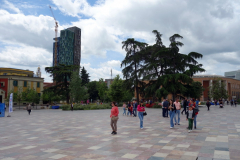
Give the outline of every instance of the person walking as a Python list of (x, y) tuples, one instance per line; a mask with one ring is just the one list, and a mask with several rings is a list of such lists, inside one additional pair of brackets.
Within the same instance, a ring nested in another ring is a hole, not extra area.
[(115, 102), (112, 102), (112, 107), (110, 117), (111, 118), (110, 125), (112, 129), (112, 133), (110, 134), (115, 134), (113, 135), (117, 134), (117, 122), (119, 118), (118, 116), (119, 112), (118, 108)]
[(187, 105), (188, 103), (187, 98), (185, 98), (185, 100), (183, 102), (183, 106), (184, 108), (181, 113), (182, 113), (182, 116), (184, 111), (185, 111), (185, 116), (186, 114)]
[(73, 111), (73, 103), (71, 103), (71, 111)]
[(143, 129), (143, 123), (144, 115), (143, 114), (145, 110), (145, 108), (143, 104), (143, 102), (141, 102), (139, 106), (138, 104), (137, 110), (138, 112), (138, 116), (140, 120), (140, 129)]
[(163, 117), (169, 118), (168, 117), (168, 111), (169, 103), (166, 98), (165, 101), (163, 103)]
[(196, 118), (197, 120), (198, 111), (199, 111), (197, 106), (196, 108), (196, 103), (194, 102), (194, 98), (192, 101), (194, 105), (192, 106), (194, 107), (192, 107), (195, 113), (194, 120), (194, 129), (198, 129), (196, 127), (197, 123)]
[(219, 99), (219, 108), (223, 108), (223, 104), (222, 99)]
[(192, 130), (193, 126), (193, 122), (195, 115), (195, 113), (192, 106), (189, 106), (189, 110), (187, 112), (186, 120), (188, 120), (188, 126), (189, 132), (188, 130), (189, 134)]
[(124, 101), (123, 104), (123, 115), (126, 115), (126, 105)]
[(137, 115), (137, 107), (138, 105), (135, 99), (133, 106), (133, 116), (136, 117)]
[(233, 98), (231, 101), (231, 106), (233, 106)]
[(128, 107), (128, 111), (127, 116), (130, 115), (131, 117), (132, 113), (131, 110), (132, 112), (132, 106), (130, 102), (129, 104), (130, 104)]
[[(190, 100), (188, 106), (189, 107), (187, 108), (192, 107), (193, 110), (195, 108), (195, 104), (193, 100)], [(188, 126), (187, 129), (189, 129)], [(189, 110), (190, 109), (188, 109), (188, 110)]]
[(195, 102), (196, 102), (196, 108), (198, 108), (199, 104), (199, 100), (197, 98)]
[[(180, 117), (181, 105), (178, 98), (177, 98), (175, 102), (174, 103), (174, 104), (176, 107), (175, 122), (175, 125), (178, 125), (176, 124), (180, 125)], [(178, 116), (178, 120), (176, 120), (176, 116)]]
[(237, 106), (237, 100), (235, 98), (234, 102), (236, 108)]
[(206, 105), (208, 108), (208, 112), (210, 109), (211, 104), (208, 99)]
[(174, 105), (172, 100), (170, 100), (169, 107), (168, 107), (170, 119), (170, 128), (174, 128), (174, 125), (173, 120), (175, 116), (176, 110), (176, 106)]
[(31, 107), (30, 103), (29, 103), (26, 108), (30, 116), (31, 111)]
[(165, 99), (163, 99), (163, 101), (161, 105), (162, 105), (162, 116), (165, 117), (165, 107), (163, 107), (164, 101), (165, 103)]

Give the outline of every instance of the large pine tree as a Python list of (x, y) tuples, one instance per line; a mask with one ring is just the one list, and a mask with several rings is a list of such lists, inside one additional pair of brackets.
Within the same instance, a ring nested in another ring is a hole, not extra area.
[(136, 91), (137, 99), (138, 104), (139, 102), (139, 87), (141, 84), (141, 82), (139, 80), (139, 69), (141, 66), (141, 51), (145, 49), (147, 45), (146, 43), (136, 41), (134, 38), (130, 38), (125, 41), (122, 42), (123, 46), (122, 47), (126, 52), (126, 56), (124, 60), (122, 61), (121, 66), (125, 68), (122, 70), (123, 76), (125, 79), (126, 77), (125, 84), (129, 85), (129, 88), (132, 88), (132, 90)]
[(90, 82), (90, 78), (89, 80), (90, 77), (88, 72), (87, 74), (87, 70), (83, 67), (81, 71), (81, 73), (82, 85), (84, 85), (84, 86)]

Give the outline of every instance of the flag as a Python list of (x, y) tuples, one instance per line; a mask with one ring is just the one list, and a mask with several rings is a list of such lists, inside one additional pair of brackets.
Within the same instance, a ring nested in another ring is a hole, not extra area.
[(13, 93), (10, 94), (9, 105), (9, 113), (13, 112), (13, 107), (12, 109), (13, 105)]

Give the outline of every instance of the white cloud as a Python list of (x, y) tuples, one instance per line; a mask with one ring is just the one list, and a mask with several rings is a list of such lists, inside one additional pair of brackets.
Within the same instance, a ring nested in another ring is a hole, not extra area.
[(15, 12), (21, 14), (19, 13), (23, 13), (19, 10), (20, 9), (16, 7), (11, 3), (6, 0), (4, 0), (4, 5), (3, 3), (4, 8), (10, 9), (11, 10)]
[[(223, 74), (223, 71), (215, 67), (222, 65), (227, 69), (232, 70), (234, 63), (238, 68), (238, 58), (240, 55), (239, 37), (236, 33), (240, 32), (239, 24), (240, 2), (229, 0), (212, 1), (204, 0), (200, 1), (184, 0), (180, 1), (176, 0), (169, 2), (169, 0), (111, 0), (99, 1), (94, 6), (90, 6), (86, 0), (51, 0), (63, 14), (81, 18), (79, 20), (65, 24), (64, 26), (60, 24), (59, 30), (65, 28), (72, 26), (76, 26), (82, 29), (82, 58), (91, 59), (101, 57), (106, 57), (107, 50), (124, 55), (121, 42), (127, 38), (133, 38), (142, 40), (148, 43), (153, 43), (155, 38), (151, 32), (156, 29), (163, 34), (163, 41), (165, 45), (169, 44), (168, 38), (177, 32), (185, 38), (181, 41), (185, 44), (180, 53), (187, 53), (194, 51), (204, 54), (202, 62), (208, 73)], [(5, 10), (0, 9), (0, 41), (11, 45), (14, 47), (9, 46), (4, 50), (13, 51), (17, 51), (16, 45), (20, 45), (20, 50), (26, 51), (29, 46), (31, 51), (39, 50), (38, 55), (46, 50), (45, 58), (48, 63), (52, 61), (52, 46), (54, 34), (54, 21), (52, 17), (42, 15), (36, 16), (30, 15), (26, 16), (15, 6), (7, 1), (4, 2), (11, 4), (5, 6), (19, 14), (12, 14)], [(122, 59), (116, 59), (108, 62), (99, 62), (99, 68), (94, 68), (89, 64), (82, 61), (82, 63), (88, 66), (90, 71), (91, 79), (105, 78), (106, 77), (110, 78), (110, 69), (114, 67), (114, 73), (121, 73), (119, 63)], [(32, 57), (31, 61), (35, 62), (34, 57), (29, 54), (32, 53), (26, 52), (25, 56), (29, 55), (28, 59), (22, 59), (22, 63), (29, 61)], [(19, 62), (15, 58), (19, 57), (12, 53), (13, 57), (12, 62)], [(3, 53), (0, 49), (0, 54)]]
[(87, 11), (88, 11), (90, 7), (87, 1), (85, 0), (52, 0), (55, 5), (64, 13), (67, 15), (73, 16), (75, 17), (79, 17), (79, 14), (83, 13), (87, 13)]
[(122, 72), (118, 70), (114, 69), (113, 70), (112, 67), (108, 66), (104, 66), (96, 68), (92, 68), (90, 63), (84, 63), (83, 62), (82, 67), (84, 66), (85, 70), (86, 69), (90, 76), (91, 81), (95, 80), (99, 80), (101, 78), (106, 79), (110, 79), (111, 77), (111, 69), (112, 69), (112, 75), (113, 79), (116, 75), (120, 75), (121, 78), (122, 76)]
[(119, 68), (121, 64), (121, 61), (117, 60), (113, 60), (105, 62), (104, 62), (99, 65), (102, 67), (106, 67), (115, 68)]

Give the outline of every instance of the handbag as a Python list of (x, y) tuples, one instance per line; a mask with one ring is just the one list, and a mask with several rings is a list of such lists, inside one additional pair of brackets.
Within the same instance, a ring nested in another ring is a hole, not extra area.
[(147, 114), (146, 110), (144, 113), (143, 111), (143, 116), (146, 116)]
[(115, 116), (113, 116), (112, 115), (111, 120), (115, 121), (119, 119), (118, 115), (117, 117)]

